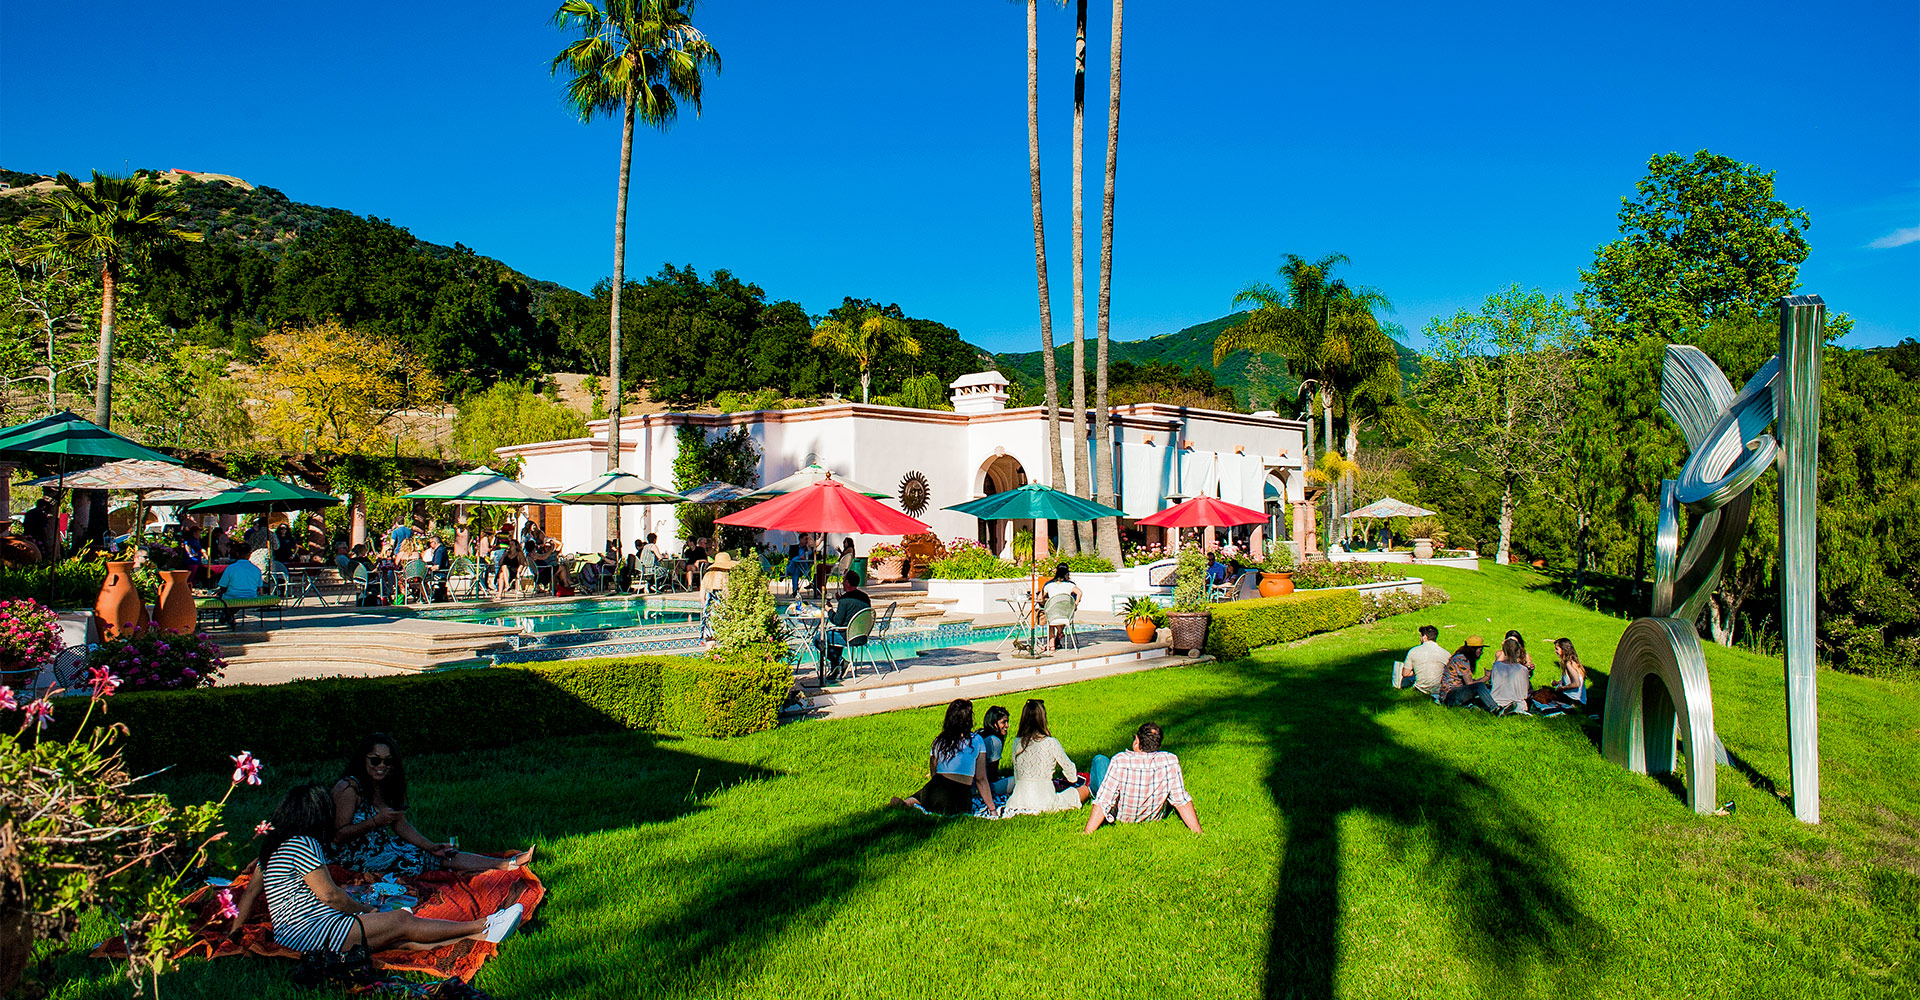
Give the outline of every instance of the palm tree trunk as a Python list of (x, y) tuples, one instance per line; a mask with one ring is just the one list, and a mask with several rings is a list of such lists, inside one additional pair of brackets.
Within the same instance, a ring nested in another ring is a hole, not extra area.
[[(1076, 49), (1072, 130), (1072, 186), (1073, 390), (1072, 426), (1074, 443), (1075, 494), (1091, 499), (1086, 418), (1085, 350), (1083, 184), (1084, 112), (1087, 0), (1076, 0)], [(1090, 552), (1094, 547), (1092, 526), (1086, 522), (1075, 522), (1079, 548)]]
[(118, 275), (116, 266), (110, 259), (102, 268), (102, 299), (97, 361), (96, 404), (94, 423), (103, 428), (109, 428), (111, 423), (112, 372), (115, 335), (115, 313)]
[[(622, 341), (621, 312), (624, 284), (626, 222), (634, 127), (636, 114), (635, 106), (630, 96), (624, 107), (615, 221), (610, 322), (608, 412), (610, 416), (608, 436), (608, 471), (619, 468), (621, 463), (620, 425), (622, 413), (621, 354)], [(617, 553), (622, 551), (620, 505), (609, 505), (607, 509), (607, 535)]]
[[(1027, 0), (1028, 79), (1028, 114), (1030, 189), (1033, 222), (1044, 384), (1044, 400), (1051, 485), (1058, 489), (1065, 483), (1064, 464), (1059, 433), (1059, 394), (1051, 319), (1050, 295), (1044, 226), (1038, 116), (1038, 55), (1037, 0)], [(1043, 537), (1048, 530), (1046, 522), (1035, 522), (1036, 537)], [(1062, 531), (1061, 544), (1070, 546), (1069, 533)], [(1062, 554), (1072, 554), (1069, 548)]]
[[(1346, 459), (1357, 466), (1357, 455), (1359, 422), (1352, 412), (1352, 404), (1350, 400), (1343, 409), (1346, 420)], [(1346, 507), (1353, 510), (1354, 494), (1356, 483), (1355, 473), (1351, 468), (1342, 475), (1345, 486)]]
[[(1097, 342), (1096, 353), (1094, 439), (1094, 499), (1109, 506), (1117, 506), (1111, 465), (1115, 458), (1110, 431), (1108, 366), (1109, 360), (1109, 326), (1115, 190), (1117, 166), (1118, 123), (1120, 110), (1123, 0), (1113, 0), (1111, 24), (1109, 102), (1101, 236), (1101, 252), (1096, 320)], [(1103, 518), (1096, 523), (1098, 553), (1118, 568), (1122, 564), (1117, 518)]]
[(862, 403), (866, 404), (870, 402), (869, 394), (870, 382), (870, 370), (863, 368), (860, 375), (862, 390)]
[[(1337, 482), (1329, 480), (1327, 491), (1328, 495), (1329, 511), (1327, 530), (1327, 538), (1328, 548), (1339, 536), (1339, 491)], [(1324, 446), (1331, 450), (1334, 446), (1332, 411), (1332, 392), (1323, 384), (1320, 389), (1322, 412), (1324, 423)]]

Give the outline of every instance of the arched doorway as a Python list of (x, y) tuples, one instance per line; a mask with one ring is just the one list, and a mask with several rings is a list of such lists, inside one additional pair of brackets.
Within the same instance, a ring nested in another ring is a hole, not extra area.
[[(1023, 466), (1016, 458), (1003, 452), (997, 453), (982, 464), (978, 472), (976, 491), (983, 497), (1019, 488), (1029, 482)], [(1032, 522), (987, 521), (981, 520), (977, 530), (977, 539), (996, 554), (1003, 552), (1009, 540), (1009, 526), (1013, 525), (1015, 531), (1020, 526), (1031, 528)]]

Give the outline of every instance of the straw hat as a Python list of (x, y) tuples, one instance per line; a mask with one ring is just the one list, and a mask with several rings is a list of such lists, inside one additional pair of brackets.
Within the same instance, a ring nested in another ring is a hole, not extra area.
[(715, 556), (709, 561), (708, 570), (728, 570), (740, 564), (739, 562), (733, 559), (729, 553), (722, 551)]
[(1468, 647), (1482, 648), (1487, 645), (1479, 635), (1470, 635), (1467, 639), (1464, 645)]

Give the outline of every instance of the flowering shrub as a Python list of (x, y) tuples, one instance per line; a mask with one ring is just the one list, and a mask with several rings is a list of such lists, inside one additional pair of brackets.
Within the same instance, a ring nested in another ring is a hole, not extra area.
[(120, 686), (129, 691), (175, 689), (212, 686), (227, 666), (216, 645), (208, 640), (204, 633), (186, 634), (171, 632), (153, 622), (93, 648), (88, 663), (90, 667), (107, 669), (119, 678)]
[(869, 560), (875, 560), (887, 558), (899, 558), (904, 557), (905, 553), (903, 546), (899, 544), (887, 543), (873, 545), (868, 554)]
[(1363, 608), (1361, 618), (1362, 623), (1371, 623), (1386, 617), (1420, 610), (1449, 602), (1451, 597), (1443, 590), (1428, 583), (1421, 594), (1412, 594), (1400, 591), (1395, 591), (1377, 595), (1371, 594), (1362, 595)]
[(997, 579), (1024, 576), (1025, 572), (1021, 567), (999, 558), (983, 545), (970, 539), (956, 538), (947, 545), (948, 555), (931, 563), (929, 571), (933, 579)]
[(1357, 562), (1315, 562), (1302, 565), (1292, 571), (1296, 588), (1304, 590), (1349, 587), (1365, 584), (1400, 579), (1406, 574), (1392, 564)]
[(1063, 559), (1050, 557), (1030, 564), (1036, 570), (1049, 577), (1062, 561), (1068, 565), (1070, 573), (1105, 573), (1114, 571), (1113, 563), (1096, 553), (1080, 553)]
[(61, 638), (55, 613), (35, 600), (0, 601), (0, 667), (36, 668), (52, 660), (61, 648)]
[(1173, 551), (1158, 543), (1144, 543), (1139, 545), (1123, 545), (1123, 563), (1127, 568), (1156, 562), (1174, 555)]

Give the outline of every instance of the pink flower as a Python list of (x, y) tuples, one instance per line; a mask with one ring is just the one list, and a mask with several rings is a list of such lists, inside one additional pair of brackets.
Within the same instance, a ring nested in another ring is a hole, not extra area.
[(27, 721), (37, 722), (37, 730), (43, 730), (52, 721), (53, 707), (51, 703), (45, 696), (25, 706), (24, 710)]
[(104, 698), (113, 695), (122, 681), (106, 667), (95, 667), (89, 673), (89, 683), (93, 690), (96, 697)]
[(254, 785), (262, 784), (259, 775), (261, 768), (261, 762), (255, 758), (247, 750), (238, 755), (230, 758), (236, 766), (231, 778), (232, 783), (237, 785), (243, 783)]
[(263, 821), (254, 828), (255, 835), (264, 837), (273, 831), (274, 828), (270, 821)]
[(0, 686), (0, 710), (13, 710), (18, 707), (16, 698), (12, 688), (5, 686)]
[(220, 907), (219, 916), (224, 919), (231, 919), (238, 916), (239, 911), (236, 905), (230, 888), (220, 888), (215, 895)]

